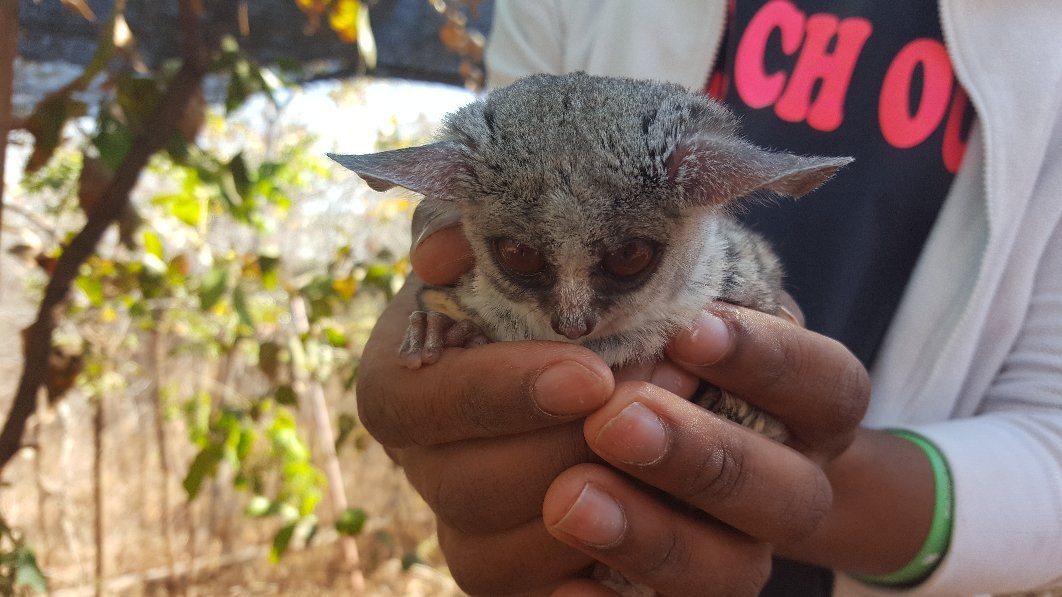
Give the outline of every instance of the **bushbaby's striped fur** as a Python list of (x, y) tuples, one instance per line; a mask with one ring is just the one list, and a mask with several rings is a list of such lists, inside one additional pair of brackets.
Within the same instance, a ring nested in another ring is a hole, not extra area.
[[(574, 74), (560, 76), (534, 75), (495, 91), (447, 116), (439, 141), (425, 146), (367, 155), (332, 155), (335, 160), (364, 177), (377, 191), (398, 185), (456, 205), (475, 256), (475, 267), (451, 287), (430, 289), (420, 299), (454, 319), (470, 319), (489, 341), (536, 339), (578, 343), (597, 352), (610, 366), (657, 359), (669, 337), (689, 325), (715, 299), (774, 313), (782, 286), (781, 267), (765, 241), (733, 220), (727, 207), (744, 196), (772, 194), (804, 196), (829, 178), (850, 159), (806, 157), (760, 149), (739, 137), (737, 119), (724, 107), (674, 84)], [(435, 360), (439, 342), (461, 345), (481, 337), (470, 324), (446, 341), (449, 322), (423, 317), (415, 319), (404, 349), (415, 366)], [(744, 403), (711, 387), (697, 403), (779, 439), (785, 436), (783, 427)], [(635, 277), (620, 279), (603, 269), (603, 257), (621, 250), (633, 238), (653, 246), (653, 263)], [(499, 238), (533, 249), (545, 258), (542, 271), (532, 276), (515, 274), (499, 257)]]

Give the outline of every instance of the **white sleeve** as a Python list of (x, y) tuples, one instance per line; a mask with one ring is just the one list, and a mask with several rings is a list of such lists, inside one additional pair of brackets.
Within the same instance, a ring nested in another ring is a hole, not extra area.
[[(1062, 223), (1057, 225), (1038, 266), (1033, 294), (1019, 335), (990, 386), (981, 409), (975, 416), (907, 427), (930, 439), (946, 457), (952, 477), (954, 494), (953, 532), (948, 553), (930, 578), (902, 595), (964, 595), (1026, 592), (1062, 587)], [(835, 595), (898, 595), (896, 591), (878, 590), (839, 574)]]
[(563, 66), (563, 28), (565, 24), (555, 0), (496, 0), (494, 7), (493, 21), (485, 55), (488, 88), (496, 88), (506, 86), (522, 76), (534, 73), (546, 73), (561, 74)]
[(955, 499), (952, 537), (949, 551), (935, 573), (913, 592), (920, 594), (1010, 593), (1062, 586), (1062, 223), (1057, 225), (1038, 265), (1034, 289), (1021, 331), (988, 390), (980, 413), (973, 417), (912, 427), (931, 440), (944, 454), (952, 474)]

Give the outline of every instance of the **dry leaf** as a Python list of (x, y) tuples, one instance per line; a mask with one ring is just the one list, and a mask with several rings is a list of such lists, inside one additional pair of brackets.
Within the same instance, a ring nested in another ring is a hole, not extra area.
[(329, 22), (331, 27), (345, 43), (351, 43), (357, 40), (358, 24), (359, 0), (336, 0), (329, 16)]

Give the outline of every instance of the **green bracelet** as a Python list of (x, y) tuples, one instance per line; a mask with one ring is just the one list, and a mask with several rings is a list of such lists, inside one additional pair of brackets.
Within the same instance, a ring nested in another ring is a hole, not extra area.
[(909, 441), (920, 447), (929, 459), (935, 482), (935, 502), (932, 523), (927, 537), (921, 549), (909, 563), (899, 570), (887, 574), (875, 576), (860, 576), (856, 578), (865, 583), (893, 587), (908, 587), (916, 585), (928, 578), (935, 569), (947, 551), (951, 540), (953, 509), (953, 492), (951, 475), (946, 461), (937, 447), (924, 437), (906, 430), (892, 429), (887, 432), (891, 434)]

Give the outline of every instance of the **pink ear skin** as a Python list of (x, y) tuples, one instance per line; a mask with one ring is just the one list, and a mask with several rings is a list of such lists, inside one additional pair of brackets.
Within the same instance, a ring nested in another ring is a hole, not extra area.
[(683, 207), (720, 205), (758, 191), (767, 191), (787, 196), (801, 197), (811, 192), (827, 181), (842, 167), (853, 160), (848, 157), (806, 157), (783, 152), (771, 152), (734, 138), (703, 136), (692, 136), (678, 143), (665, 165), (669, 183), (683, 190)]
[(444, 141), (420, 146), (363, 155), (328, 153), (328, 157), (362, 177), (374, 191), (384, 191), (397, 186), (437, 199), (450, 200), (458, 199), (463, 195), (458, 189), (457, 177), (467, 173), (465, 151), (460, 144), (450, 141)]

